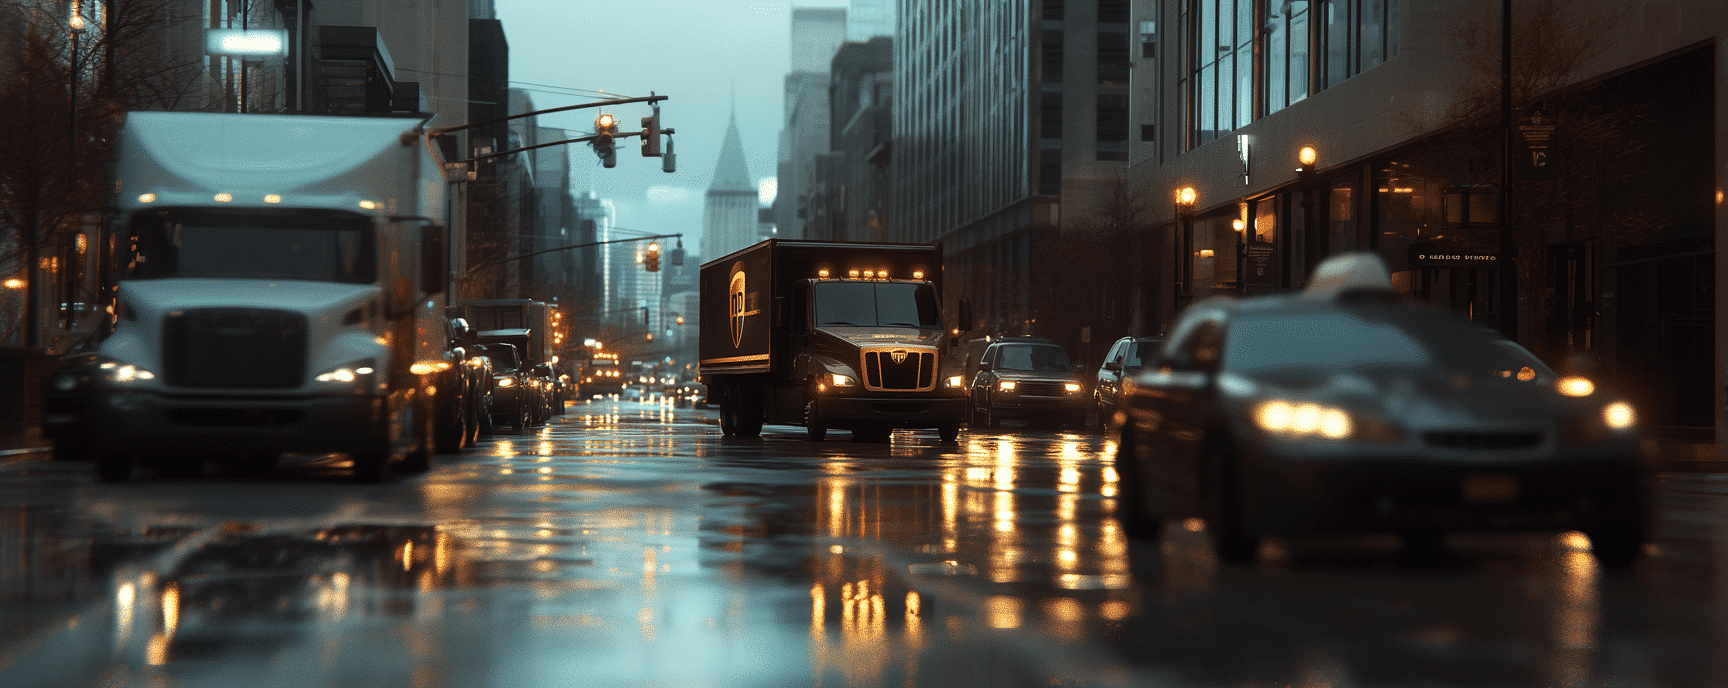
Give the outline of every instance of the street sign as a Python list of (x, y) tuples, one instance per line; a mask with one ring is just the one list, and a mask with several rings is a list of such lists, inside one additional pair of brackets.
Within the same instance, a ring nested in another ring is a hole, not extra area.
[(1522, 166), (1523, 178), (1535, 180), (1547, 180), (1555, 178), (1556, 173), (1551, 145), (1556, 131), (1556, 119), (1544, 115), (1538, 110), (1525, 123), (1517, 127), (1523, 144), (1525, 160)]

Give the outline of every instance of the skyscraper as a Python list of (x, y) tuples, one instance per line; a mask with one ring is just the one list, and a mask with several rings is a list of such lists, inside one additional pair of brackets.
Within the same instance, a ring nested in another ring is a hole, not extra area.
[(701, 254), (703, 261), (720, 257), (756, 242), (758, 235), (757, 200), (758, 192), (747, 165), (734, 112), (724, 137), (722, 147), (705, 200)]

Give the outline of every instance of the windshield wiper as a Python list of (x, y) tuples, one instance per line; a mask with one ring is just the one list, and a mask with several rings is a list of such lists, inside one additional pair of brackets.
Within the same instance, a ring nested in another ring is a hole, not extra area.
[(905, 322), (892, 322), (888, 323), (884, 323), (885, 326), (905, 326), (909, 327), (922, 328), (923, 326), (919, 324), (915, 323)]
[(856, 323), (840, 321), (831, 321), (822, 323), (821, 326), (828, 326), (832, 325), (839, 326), (855, 326), (853, 327), (861, 326)]

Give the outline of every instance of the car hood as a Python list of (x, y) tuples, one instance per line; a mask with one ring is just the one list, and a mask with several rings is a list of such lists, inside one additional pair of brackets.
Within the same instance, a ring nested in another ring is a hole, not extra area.
[(1069, 372), (1053, 372), (1010, 370), (994, 370), (996, 377), (1001, 380), (1032, 381), (1079, 382), (1079, 377), (1077, 373)]
[(1333, 375), (1268, 375), (1250, 376), (1226, 374), (1220, 378), (1220, 389), (1246, 403), (1276, 398), (1297, 402), (1315, 402), (1335, 405), (1358, 411), (1369, 411), (1413, 428), (1474, 427), (1553, 421), (1571, 415), (1590, 402), (1561, 395), (1552, 385), (1483, 376), (1416, 374), (1378, 374), (1353, 372)]

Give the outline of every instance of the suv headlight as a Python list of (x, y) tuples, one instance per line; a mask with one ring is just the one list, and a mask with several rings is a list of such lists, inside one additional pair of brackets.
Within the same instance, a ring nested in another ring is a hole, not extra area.
[(1288, 436), (1317, 436), (1336, 440), (1348, 438), (1352, 434), (1353, 424), (1350, 414), (1339, 408), (1313, 403), (1293, 403), (1281, 400), (1273, 400), (1261, 404), (1255, 409), (1254, 420), (1261, 429), (1276, 434)]
[(1083, 386), (1079, 383), (1070, 382), (1064, 384), (1065, 390), (1069, 393), (1077, 393), (1082, 391)]
[(512, 377), (505, 376), (495, 378), (496, 387), (506, 388), (515, 386), (516, 380)]
[(1013, 380), (1003, 380), (998, 383), (999, 389), (1005, 391), (1011, 391), (1015, 390), (1017, 386), (1017, 382)]

